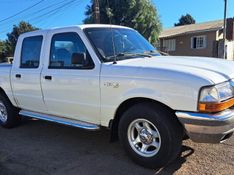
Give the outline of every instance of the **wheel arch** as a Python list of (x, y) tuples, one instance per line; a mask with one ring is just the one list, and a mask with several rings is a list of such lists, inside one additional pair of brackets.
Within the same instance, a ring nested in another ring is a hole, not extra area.
[(11, 100), (6, 93), (4, 89), (0, 86), (0, 95), (2, 95), (6, 97), (13, 106), (14, 104), (12, 103), (15, 103), (11, 101)]
[(115, 119), (110, 120), (109, 125), (110, 130), (111, 128), (111, 136), (110, 138), (111, 142), (114, 141), (118, 140), (118, 130), (119, 122), (123, 113), (128, 109), (133, 106), (140, 103), (147, 103), (152, 104), (156, 106), (159, 106), (173, 113), (175, 111), (168, 106), (156, 100), (148, 98), (142, 97), (133, 97), (135, 98), (131, 98), (124, 101), (119, 105), (115, 113), (114, 118)]
[(0, 94), (5, 95), (7, 97), (6, 93), (5, 92), (1, 86), (0, 89)]

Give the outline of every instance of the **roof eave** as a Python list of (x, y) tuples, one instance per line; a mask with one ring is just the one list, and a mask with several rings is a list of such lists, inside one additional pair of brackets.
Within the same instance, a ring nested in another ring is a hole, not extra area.
[(220, 27), (209, 29), (203, 30), (191, 31), (182, 33), (169, 35), (159, 36), (159, 39), (166, 38), (175, 37), (184, 35), (193, 34), (205, 32), (209, 32), (216, 31), (223, 29), (223, 25), (222, 27)]

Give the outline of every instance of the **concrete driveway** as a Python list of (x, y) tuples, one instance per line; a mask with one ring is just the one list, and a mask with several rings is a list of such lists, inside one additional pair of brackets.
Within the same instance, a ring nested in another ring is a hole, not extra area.
[(141, 167), (133, 163), (126, 155), (118, 142), (114, 143), (109, 143), (109, 133), (106, 129), (96, 132), (91, 132), (74, 128), (37, 120), (29, 120), (23, 122), (21, 126), (13, 129), (6, 129), (0, 128), (0, 175), (45, 175), (49, 174), (54, 175), (111, 175), (147, 175), (160, 174), (199, 175), (208, 174), (217, 175), (221, 174), (226, 175), (234, 175), (234, 137), (222, 144), (215, 145), (209, 144), (197, 144), (193, 143), (189, 140), (184, 141), (182, 151), (182, 156), (170, 165), (160, 170), (152, 170)]

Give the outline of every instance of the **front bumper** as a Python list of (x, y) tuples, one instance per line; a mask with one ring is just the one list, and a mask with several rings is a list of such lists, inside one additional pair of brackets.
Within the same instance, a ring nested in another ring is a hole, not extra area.
[(185, 128), (186, 132), (192, 141), (196, 142), (205, 143), (219, 143), (227, 139), (231, 136), (234, 131), (234, 107), (231, 108), (226, 110), (218, 113), (212, 114), (199, 113), (191, 112), (185, 112), (177, 111), (176, 114), (179, 120)]

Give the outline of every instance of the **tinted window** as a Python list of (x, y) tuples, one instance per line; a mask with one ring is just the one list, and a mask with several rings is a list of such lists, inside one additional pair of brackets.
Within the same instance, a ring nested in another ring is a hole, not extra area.
[(52, 39), (51, 43), (50, 60), (49, 68), (72, 69), (76, 69), (93, 68), (93, 63), (91, 58), (84, 44), (80, 38), (77, 33), (61, 33), (59, 34), (55, 34)]
[(28, 37), (23, 40), (21, 55), (21, 60), (20, 67), (23, 68), (37, 68), (39, 67), (40, 57), (42, 43), (43, 37), (41, 36), (34, 36), (32, 37)]

